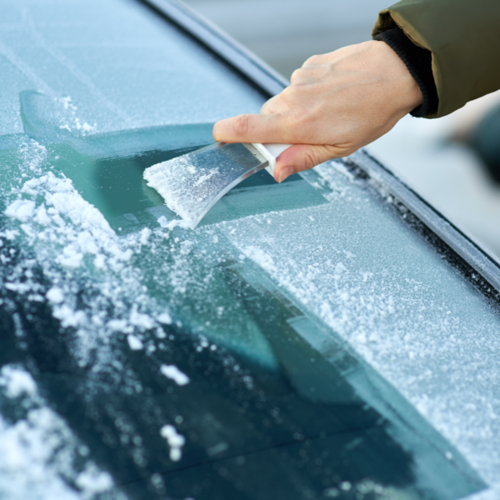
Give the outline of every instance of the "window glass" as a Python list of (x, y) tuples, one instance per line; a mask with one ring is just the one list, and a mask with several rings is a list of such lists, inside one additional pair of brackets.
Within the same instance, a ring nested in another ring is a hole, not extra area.
[(37, 91), (59, 101), (67, 112), (58, 125), (72, 130), (106, 132), (117, 130), (172, 124), (197, 123), (212, 123), (223, 117), (244, 112), (258, 112), (264, 100), (261, 96), (217, 59), (175, 28), (165, 29), (165, 21), (131, 1), (110, 0), (105, 2), (94, 0), (86, 2), (58, 0), (10, 2), (3, 0), (0, 24), (0, 71), (2, 75), (3, 90), (0, 99), (1, 120), (0, 129), (3, 134), (23, 132), (23, 128), (19, 113), (19, 93), (28, 90)]
[[(211, 142), (211, 122), (230, 114), (258, 110), (264, 98), (228, 68), (172, 26), (132, 2), (32, 1), (5, 3), (0, 50), (6, 81), (13, 83), (1, 97), (0, 144), (0, 280), (0, 497), (10, 499), (43, 498), (301, 499), (340, 498), (459, 498), (480, 490), (493, 478), (494, 460), (481, 464), (481, 447), (494, 457), (495, 413), (499, 404), (492, 379), (498, 371), (489, 352), (496, 346), (497, 314), (471, 284), (467, 283), (405, 219), (398, 209), (365, 181), (352, 176), (341, 163), (331, 163), (279, 186), (262, 171), (223, 198), (195, 231), (181, 229), (158, 195), (141, 181), (144, 168)], [(492, 414), (470, 408), (464, 417), (448, 422), (461, 396), (479, 406), (487, 400)], [(483, 435), (468, 447), (462, 430), (483, 429)], [(485, 374), (473, 388), (469, 382), (473, 373)], [(464, 351), (475, 361), (462, 366)]]

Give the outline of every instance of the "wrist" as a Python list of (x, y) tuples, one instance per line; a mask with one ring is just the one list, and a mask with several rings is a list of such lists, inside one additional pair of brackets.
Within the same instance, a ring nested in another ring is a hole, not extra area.
[(436, 113), (439, 105), (439, 99), (432, 69), (432, 52), (416, 45), (404, 32), (401, 28), (396, 27), (389, 30), (378, 33), (375, 40), (384, 42), (391, 47), (406, 66), (418, 85), (422, 93), (423, 99), (422, 105), (412, 110), (411, 114), (416, 117), (420, 117), (432, 115)]
[(424, 101), (422, 90), (404, 62), (391, 46), (382, 41), (371, 41), (366, 43), (374, 44), (374, 49), (378, 54), (378, 62), (380, 65), (380, 71), (384, 73), (390, 84), (392, 94), (391, 98), (393, 103), (400, 111), (404, 115), (420, 107)]

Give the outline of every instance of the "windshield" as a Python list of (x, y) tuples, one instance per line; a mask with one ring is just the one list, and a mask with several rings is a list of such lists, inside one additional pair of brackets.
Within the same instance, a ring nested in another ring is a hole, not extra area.
[[(258, 111), (266, 98), (219, 60), (179, 30), (133, 1), (74, 2), (2, 2), (0, 64), (8, 86), (0, 98), (0, 195), (3, 204), (0, 231), (2, 294), (0, 320), (0, 497), (9, 499), (42, 498), (296, 499), (345, 498), (460, 498), (484, 488), (493, 475), (495, 461), (483, 461), (495, 447), (495, 419), (473, 407), (449, 425), (459, 393), (471, 404), (487, 403), (493, 415), (500, 405), (492, 379), (498, 371), (489, 353), (497, 343), (498, 316), (492, 305), (408, 223), (404, 211), (339, 163), (331, 163), (277, 186), (265, 171), (251, 177), (221, 200), (195, 231), (177, 228), (175, 216), (141, 178), (146, 167), (211, 143), (211, 123), (227, 115)], [(461, 429), (484, 429), (484, 438), (471, 445)], [(471, 388), (472, 373), (490, 374)], [(457, 367), (465, 351), (472, 356), (470, 364)]]

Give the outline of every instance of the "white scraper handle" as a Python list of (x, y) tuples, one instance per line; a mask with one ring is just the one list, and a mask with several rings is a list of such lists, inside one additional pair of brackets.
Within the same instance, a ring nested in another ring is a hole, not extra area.
[(274, 169), (278, 156), (287, 149), (293, 145), (287, 144), (267, 144), (253, 143), (252, 145), (261, 153), (265, 156), (269, 163), (268, 167), (265, 169), (274, 177)]

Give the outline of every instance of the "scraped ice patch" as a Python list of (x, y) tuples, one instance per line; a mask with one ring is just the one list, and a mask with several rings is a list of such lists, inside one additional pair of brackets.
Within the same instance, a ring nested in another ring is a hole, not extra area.
[[(500, 321), (485, 300), (452, 268), (447, 266), (431, 246), (395, 215), (387, 215), (387, 206), (380, 202), (378, 195), (357, 187), (355, 182), (323, 165), (318, 172), (326, 171), (322, 183), (332, 183), (331, 202), (322, 206), (244, 218), (216, 226), (240, 252), (262, 269), (281, 291), (347, 341), (427, 419), (469, 462), (490, 485), (500, 486), (500, 394), (498, 390), (500, 340), (498, 336)], [(268, 217), (274, 224), (263, 224)]]
[(45, 206), (42, 204), (43, 205), (39, 206), (33, 219), (36, 222), (41, 225), (46, 226), (50, 224), (51, 220), (48, 214), (47, 213)]
[(72, 245), (67, 247), (63, 251), (63, 255), (59, 256), (57, 260), (63, 267), (72, 268), (77, 268), (81, 266), (84, 257), (83, 253), (80, 253), (77, 248)]
[(151, 235), (151, 230), (148, 228), (143, 228), (140, 234), (140, 241), (141, 245), (147, 245), (150, 237)]
[(82, 123), (81, 119), (77, 115), (78, 108), (74, 104), (72, 98), (69, 96), (59, 98), (54, 98), (55, 103), (60, 105), (60, 110), (58, 110), (59, 126), (59, 130), (66, 130), (71, 133), (80, 133), (83, 137), (88, 133), (95, 132), (96, 128), (96, 123), (92, 124), (92, 125), (85, 121)]
[(158, 218), (158, 222), (162, 228), (163, 228), (167, 229), (171, 231), (172, 230), (176, 227), (184, 228), (185, 229), (189, 229), (191, 228), (191, 224), (187, 221), (185, 220), (175, 219), (168, 221), (166, 217), (162, 216)]
[(55, 318), (59, 319), (63, 328), (85, 326), (88, 321), (87, 316), (84, 311), (80, 310), (76, 310), (66, 304), (63, 304), (59, 306), (54, 308), (53, 315)]
[[(99, 359), (114, 358), (108, 347), (108, 336), (118, 332), (130, 334), (137, 329), (145, 331), (158, 326), (159, 316), (166, 325), (169, 320), (163, 310), (148, 296), (147, 289), (142, 282), (142, 270), (130, 262), (134, 253), (140, 250), (140, 245), (147, 244), (151, 247), (153, 232), (146, 227), (140, 233), (118, 238), (98, 209), (82, 198), (69, 179), (49, 172), (38, 177), (30, 178), (12, 196), (16, 197), (10, 205), (11, 227), (1, 233), (5, 240), (23, 238), (20, 249), (28, 251), (26, 261), (21, 256), (15, 272), (9, 271), (9, 281), (4, 280), (5, 288), (19, 294), (28, 294), (28, 300), (47, 301), (52, 305), (52, 314), (64, 328), (74, 328), (76, 335), (72, 353), (82, 365), (86, 363), (92, 352), (99, 351)], [(172, 245), (181, 248), (170, 263), (166, 263), (162, 272), (170, 281), (178, 294), (185, 289), (190, 275), (186, 259), (190, 249), (176, 240)], [(42, 286), (33, 278), (34, 274), (24, 268), (39, 265), (49, 285)], [(143, 348), (142, 341), (135, 336), (128, 339), (131, 348)], [(33, 151), (28, 155), (47, 154), (32, 143)], [(3, 264), (7, 260), (4, 252), (1, 256)], [(73, 285), (62, 287), (60, 283)]]
[(185, 438), (179, 434), (174, 426), (170, 425), (164, 425), (160, 430), (160, 435), (167, 440), (167, 442), (170, 448), (170, 459), (175, 462), (179, 461), (182, 457), (182, 448), (185, 443)]
[(5, 365), (0, 372), (0, 384), (5, 390), (6, 395), (10, 398), (16, 398), (25, 393), (31, 395), (35, 395), (37, 391), (37, 386), (30, 373), (18, 367), (10, 365)]
[(112, 489), (114, 485), (111, 475), (109, 473), (101, 471), (95, 466), (91, 465), (79, 474), (76, 478), (76, 485), (81, 489), (86, 492), (87, 496), (100, 494), (108, 491)]
[(46, 296), (49, 301), (55, 304), (58, 304), (64, 301), (64, 294), (62, 289), (59, 287), (53, 287), (47, 292)]
[(246, 177), (257, 170), (263, 163), (245, 146), (241, 144), (216, 144), (195, 152), (150, 167), (144, 171), (144, 178), (149, 186), (154, 189), (163, 197), (168, 208), (176, 213), (194, 229), (201, 220), (217, 201), (233, 187)]
[(160, 323), (168, 325), (172, 324), (173, 321), (171, 315), (165, 312), (162, 312), (157, 318), (157, 319)]
[(35, 202), (28, 200), (16, 200), (6, 208), (5, 213), (8, 216), (19, 220), (25, 222), (31, 219), (33, 215), (35, 207)]
[(141, 350), (145, 347), (144, 346), (142, 342), (137, 336), (131, 334), (127, 336), (127, 340), (130, 348), (132, 350)]
[(66, 269), (77, 269), (83, 266), (86, 255), (92, 255), (94, 266), (99, 269), (105, 269), (108, 265), (117, 271), (121, 267), (121, 263), (128, 261), (132, 255), (132, 250), (124, 249), (100, 211), (86, 201), (77, 193), (69, 179), (57, 177), (50, 171), (48, 174), (26, 181), (21, 190), (23, 194), (35, 197), (42, 195), (44, 200), (39, 206), (32, 200), (17, 200), (10, 205), (6, 211), (8, 215), (28, 223), (31, 217), (37, 224), (43, 225), (44, 229), (29, 226), (23, 228), (24, 232), (34, 240), (58, 243), (62, 245), (54, 260)]
[(168, 208), (177, 214), (192, 228), (196, 227), (197, 223), (205, 213), (213, 197), (217, 195), (216, 186), (208, 182), (218, 172), (217, 168), (209, 169), (197, 165), (196, 157), (191, 154), (152, 166), (144, 171), (144, 177), (148, 185), (160, 193), (164, 199)]
[(189, 377), (181, 371), (174, 365), (162, 365), (160, 368), (161, 373), (168, 378), (176, 382), (180, 386), (187, 385), (190, 381)]
[(0, 372), (0, 400), (4, 397), (22, 398), (17, 404), (16, 418), (7, 420), (0, 416), (0, 498), (7, 498), (11, 500), (44, 500), (48, 498), (62, 500), (90, 500), (102, 498), (102, 494), (111, 493), (115, 488), (111, 475), (101, 469), (82, 451), (86, 449), (61, 417), (48, 407), (46, 402), (39, 394), (35, 382), (31, 376), (23, 367), (15, 365), (5, 365)]
[(110, 330), (118, 332), (124, 331), (127, 327), (129, 323), (125, 320), (121, 319), (113, 319), (108, 321), (107, 326)]
[(130, 314), (130, 324), (140, 327), (142, 329), (147, 330), (153, 328), (155, 325), (155, 321), (148, 315), (137, 311), (137, 307), (134, 305)]
[(219, 169), (217, 168), (213, 168), (207, 173), (208, 174), (202, 175), (195, 181), (194, 186), (199, 186), (209, 180), (215, 175), (219, 174)]

